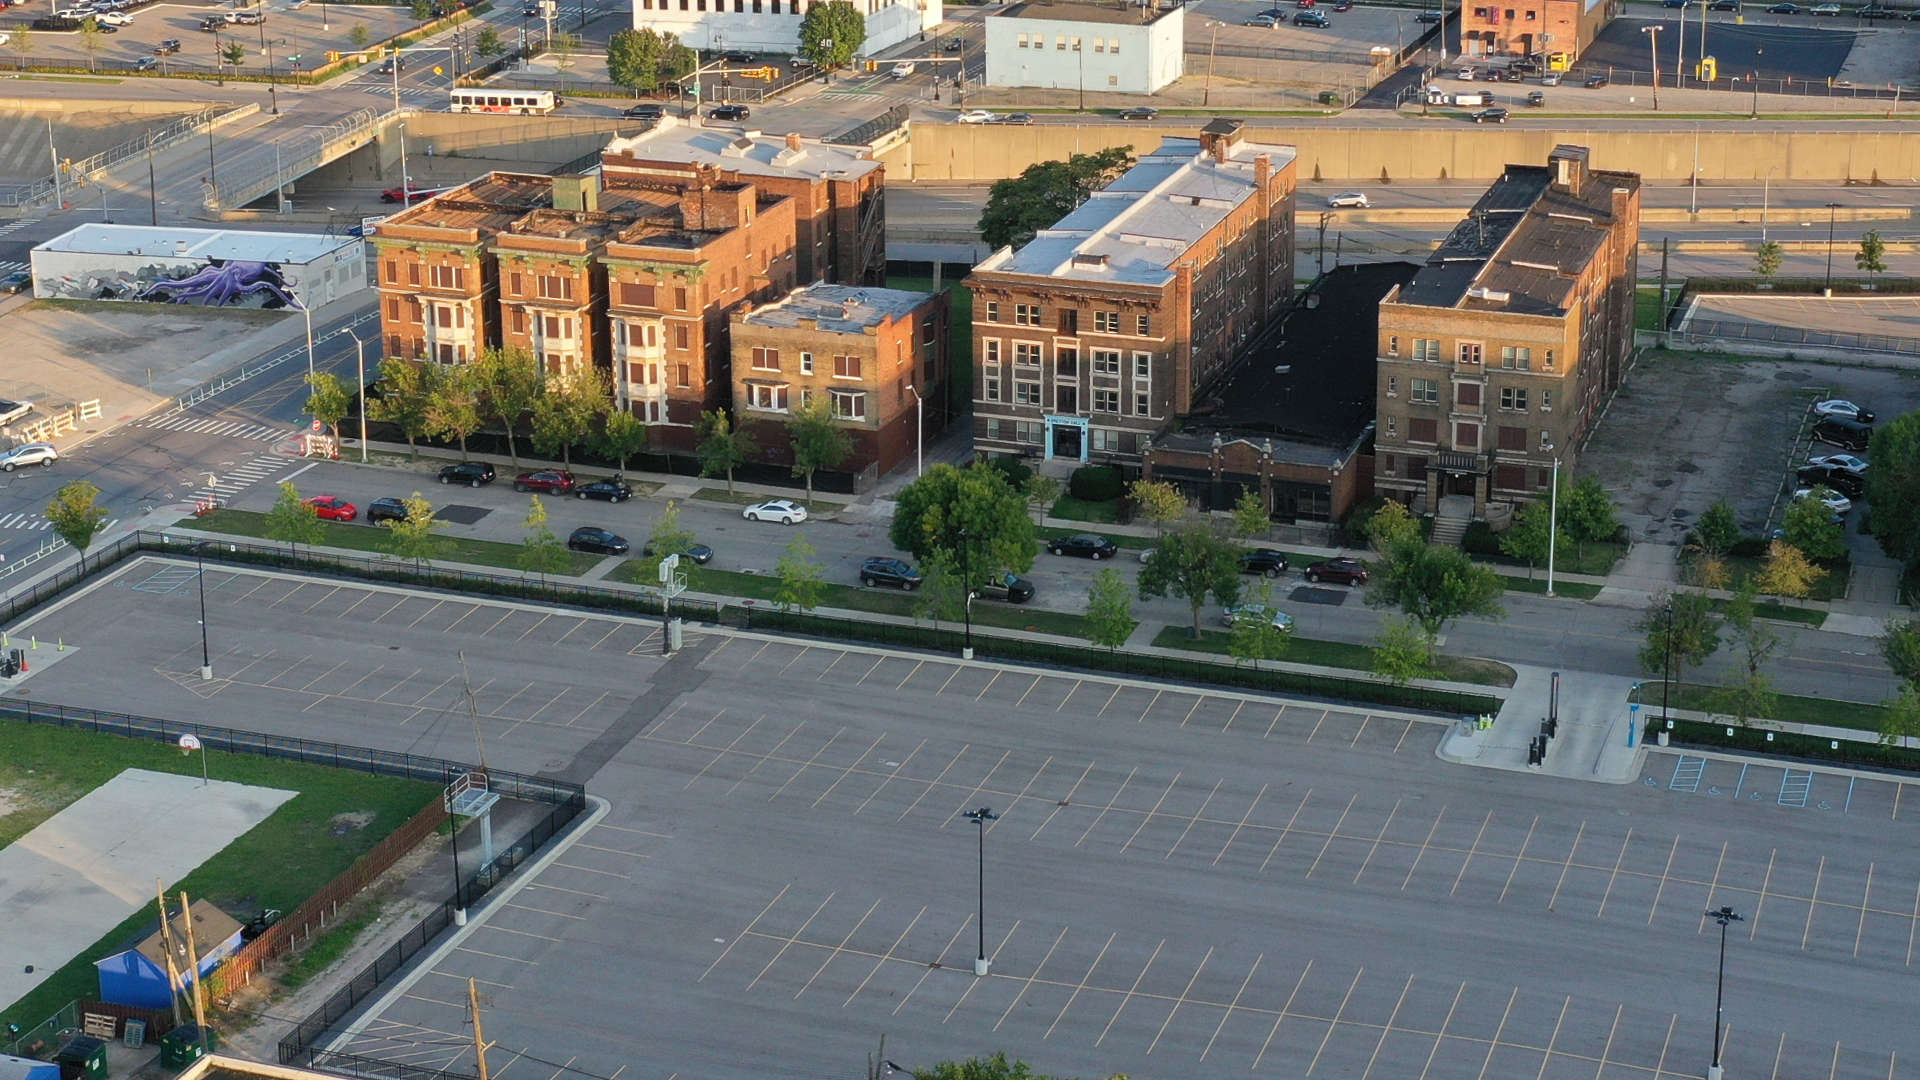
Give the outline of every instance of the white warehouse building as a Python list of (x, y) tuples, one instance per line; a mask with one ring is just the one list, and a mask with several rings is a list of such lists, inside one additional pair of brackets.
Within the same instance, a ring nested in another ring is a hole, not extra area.
[(986, 18), (987, 85), (996, 87), (1151, 94), (1184, 75), (1184, 7), (1156, 10), (1152, 5), (1027, 0)]
[[(812, 0), (634, 0), (633, 23), (636, 29), (648, 28), (677, 35), (681, 43), (699, 49), (783, 53), (795, 53), (799, 43), (799, 28)], [(942, 0), (850, 0), (866, 17), (866, 38), (860, 53), (869, 55), (905, 41), (939, 25), (943, 19)]]

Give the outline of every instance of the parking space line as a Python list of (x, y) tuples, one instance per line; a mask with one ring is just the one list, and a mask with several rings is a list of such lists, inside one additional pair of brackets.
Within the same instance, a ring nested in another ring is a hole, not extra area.
[(1350, 750), (1355, 747), (1359, 738), (1364, 732), (1366, 726), (1371, 718), (1371, 713), (1363, 715), (1363, 721), (1349, 745)]
[(303, 610), (303, 614), (310, 614), (314, 608), (318, 607), (327, 602), (336, 593), (340, 591), (340, 586), (335, 586), (326, 593), (318, 600)]
[(1854, 958), (1858, 957), (1864, 933), (1864, 926), (1867, 914), (1871, 901), (1871, 889), (1874, 870), (1874, 862), (1870, 860), (1867, 874), (1855, 944), (1853, 952)]
[(489, 958), (524, 964), (528, 966), (537, 966), (537, 962), (517, 957), (494, 953), (461, 945), (455, 946), (455, 951), (468, 953)]
[(976, 695), (976, 703), (983, 698), (985, 693), (995, 684), (1000, 676), (1004, 673), (1005, 668), (996, 670), (988, 682)]
[[(630, 875), (574, 864), (565, 863), (556, 861), (553, 865), (576, 871), (613, 877), (623, 880), (631, 880)], [(638, 855), (634, 857), (645, 858), (650, 856)]]
[(1063, 925), (1055, 941), (1032, 972), (1022, 987), (1018, 989), (1004, 1012), (991, 1030), (998, 1031), (1024, 996), (1029, 991), (1068, 932), (1068, 927)]
[(708, 726), (719, 720), (728, 711), (724, 706), (707, 721), (702, 723), (699, 728), (684, 740), (684, 744), (690, 746), (695, 745)]
[(1225, 1025), (1238, 1005), (1264, 957), (1263, 953), (1257, 956), (1243, 982), (1231, 1001), (1203, 1051), (1199, 1061), (1204, 1061)]
[(1088, 988), (1091, 976), (1117, 936), (1117, 932), (1113, 932), (1109, 937), (1090, 966), (1088, 971), (1075, 986), (1067, 1001), (1043, 1035), (1043, 1040), (1050, 1038), (1053, 1031), (1069, 1010), (1081, 991)]
[(974, 787), (968, 793), (957, 807), (947, 815), (940, 827), (944, 831), (963, 811), (976, 804), (975, 801), (982, 791), (988, 790), (992, 777), (1011, 755), (1011, 749), (1002, 752), (1003, 754)]
[(1234, 711), (1223, 725), (1221, 733), (1226, 733), (1230, 728), (1233, 721), (1245, 707), (1247, 700), (1243, 698), (1237, 703)]
[(592, 710), (609, 695), (610, 691), (602, 691), (593, 701), (578, 711), (563, 724), (559, 725), (570, 727), (584, 715)]
[(1123, 996), (1113, 1015), (1094, 1044), (1096, 1048), (1100, 1046), (1133, 995), (1137, 991), (1165, 944), (1165, 939), (1161, 938), (1146, 964), (1129, 989)]
[(1274, 1019), (1268, 1035), (1252, 1066), (1256, 1071), (1281, 1023), (1288, 1016), (1292, 1004), (1307, 978), (1314, 964), (1314, 959), (1310, 958), (1297, 980), (1295, 986)]
[[(1730, 841), (1723, 841), (1722, 849), (1717, 859), (1714, 873), (1708, 890), (1707, 901), (1711, 904), (1717, 891), (1718, 877), (1723, 868), (1725, 855)], [(1706, 921), (1704, 912), (1697, 926), (1697, 933), (1703, 933)]]
[(934, 971), (941, 970), (944, 965), (945, 958), (970, 924), (974, 916), (974, 912), (969, 912), (934, 962), (927, 964), (920, 978), (896, 1006), (890, 1015), (896, 1016)]
[(1654, 1080), (1658, 1080), (1665, 1075), (1664, 1062), (1670, 1048), (1672, 1038), (1677, 1022), (1677, 1013), (1670, 1014), (1669, 1029), (1663, 1042), (1663, 1046), (1654, 1071)]
[(1649, 909), (1647, 924), (1651, 925), (1664, 892), (1664, 888), (1669, 879), (1672, 865), (1675, 857), (1680, 836), (1676, 834), (1658, 886), (1654, 900)]
[(866, 680), (888, 657), (883, 653), (876, 656), (873, 664), (854, 685), (859, 686), (863, 685)]
[(1370, 1056), (1368, 1064), (1363, 1072), (1361, 1080), (1366, 1080), (1375, 1064), (1386, 1039), (1393, 1029), (1393, 1025), (1398, 1013), (1403, 1006), (1414, 980), (1414, 976), (1410, 974), (1399, 998), (1382, 1030), (1373, 1052)]
[(1258, 872), (1263, 874), (1272, 857), (1276, 853), (1283, 842), (1290, 834), (1293, 825), (1313, 792), (1314, 788), (1309, 788), (1291, 816), (1286, 826), (1281, 829), (1260, 868)]
[(1349, 802), (1333, 828), (1327, 835), (1320, 850), (1304, 876), (1309, 879), (1333, 841), (1340, 837), (1340, 829), (1354, 804), (1357, 800), (1357, 792), (1350, 796)]
[(438, 609), (438, 607), (443, 606), (448, 601), (442, 600), (436, 602), (433, 606), (409, 623), (407, 628), (410, 629), (416, 625), (423, 619)]
[(1491, 809), (1486, 815), (1465, 857), (1449, 892), (1449, 897), (1457, 894), (1457, 889), (1477, 852), (1477, 847), (1490, 823), (1492, 815)]
[(1443, 819), (1448, 806), (1444, 803), (1427, 835), (1416, 852), (1416, 856), (1403, 881), (1401, 889), (1405, 891), (1421, 860), (1428, 849), (1439, 825)]
[(1398, 807), (1403, 802), (1403, 798), (1398, 798), (1391, 809), (1388, 817), (1382, 826), (1361, 866), (1354, 877), (1353, 884), (1358, 884), (1373, 856), (1377, 851), (1397, 812)]
[(1418, 1080), (1425, 1080), (1437, 1053), (1438, 1048), (1446, 1037), (1446, 1030), (1457, 1007), (1464, 993), (1466, 982), (1462, 981), (1456, 989), (1456, 993), (1442, 1024), (1435, 1034), (1435, 1039)]
[(489, 625), (485, 630), (479, 632), (477, 636), (484, 637), (490, 636), (491, 632), (503, 623), (515, 613), (515, 609), (507, 609), (501, 613), (499, 618), (494, 623)]
[(418, 705), (432, 697), (458, 676), (450, 675), (439, 684), (427, 692), (420, 695), (413, 700), (411, 704)]
[(1033, 689), (1038, 686), (1041, 680), (1041, 676), (1035, 675), (1029, 686), (1022, 694), (1015, 704), (1014, 708), (1019, 708), (1024, 705), (1024, 702)]
[(1242, 818), (1235, 826), (1229, 837), (1213, 860), (1211, 865), (1217, 866), (1219, 862), (1240, 832), (1249, 822), (1253, 813), (1269, 787), (1269, 783), (1263, 783), (1255, 798), (1250, 804)]
[(1121, 685), (1116, 681), (1109, 698), (1096, 713), (1096, 719), (1103, 717), (1107, 707), (1111, 705), (1112, 701), (1116, 698)]
[(1606, 888), (1603, 892), (1603, 897), (1596, 914), (1596, 919), (1604, 916), (1604, 911), (1617, 878), (1620, 867), (1623, 863), (1625, 854), (1630, 844), (1633, 830), (1630, 826), (1623, 840), (1622, 848), (1618, 854)]
[(526, 888), (536, 888), (590, 898), (595, 900), (604, 901), (610, 899), (607, 895), (569, 888), (538, 881), (530, 881)]
[(1757, 901), (1750, 931), (1750, 941), (1754, 940), (1757, 930), (1757, 924), (1764, 905), (1772, 871), (1777, 854), (1777, 848), (1770, 851), (1769, 863)]
[(770, 900), (741, 933), (735, 936), (716, 959), (696, 981), (701, 983), (730, 952), (732, 947), (750, 934), (762, 917), (784, 897), (791, 887), (790, 881)]
[(843, 1003), (843, 1009), (849, 1006), (870, 981), (873, 976), (890, 960), (900, 944), (905, 940), (926, 912), (927, 908), (924, 904), (908, 925), (888, 948), (886, 952), (879, 957), (867, 975)]
[(916, 661), (914, 666), (908, 673), (896, 686), (896, 691), (902, 689), (907, 681), (909, 681), (925, 662), (925, 659)]
[(1152, 807), (1141, 819), (1139, 825), (1120, 850), (1123, 854), (1130, 848), (1131, 844), (1151, 821), (1177, 784), (1183, 773), (1177, 772), (1175, 776), (1170, 782), (1168, 787)]
[(810, 916), (792, 936), (785, 939), (781, 947), (742, 992), (751, 992), (760, 980), (779, 960), (795, 941), (801, 940), (807, 929), (837, 894), (836, 890), (823, 899)]
[[(1027, 797), (1033, 785), (1045, 771), (1053, 759), (1053, 755), (1049, 755), (1022, 789), (1009, 806), (1009, 810), (1017, 808), (1018, 804)], [(997, 822), (987, 825), (988, 833), (997, 827)]]
[(1323, 710), (1321, 716), (1316, 722), (1306, 742), (1311, 743), (1327, 716), (1330, 710)]
[(1163, 860), (1169, 859), (1197, 822), (1205, 813), (1212, 800), (1216, 796), (1219, 789), (1224, 780), (1217, 780), (1202, 806), (1189, 820), (1187, 825), (1182, 831), (1181, 835), (1169, 849)]
[[(530, 681), (510, 695), (490, 711), (490, 715), (504, 717), (504, 710), (510, 703), (521, 695), (534, 688), (536, 684)], [(417, 675), (422, 669), (417, 669), (413, 674)], [(476, 697), (480, 691), (475, 690)], [(410, 675), (409, 680), (414, 676)]]
[(816, 971), (794, 995), (794, 999), (798, 1000), (839, 954), (846, 948), (853, 936), (879, 906), (881, 899), (877, 896), (873, 903), (859, 921), (847, 933), (839, 945), (832, 949)]
[(1154, 696), (1149, 702), (1147, 706), (1142, 709), (1140, 716), (1136, 718), (1136, 723), (1142, 723), (1145, 717), (1157, 703), (1161, 696), (1165, 693), (1164, 689), (1156, 689)]
[(1578, 828), (1575, 840), (1571, 846), (1554, 891), (1547, 906), (1550, 911), (1555, 909), (1557, 899), (1569, 870), (1579, 843), (1584, 834), (1584, 819)]
[(1167, 1017), (1146, 1051), (1150, 1055), (1176, 1015), (1180, 1007), (1184, 1004), (1215, 950), (1215, 946), (1209, 946), (1205, 955), (1179, 996), (1175, 1001)]
[(1920, 929), (1920, 883), (1916, 883), (1914, 911), (1910, 923), (1909, 943), (1906, 958), (1906, 966), (1912, 966), (1915, 941), (1915, 931)]
[(1891, 816), (1891, 820), (1897, 822), (1901, 799), (1904, 789), (1907, 785), (1903, 782), (1895, 781), (1896, 787), (1896, 796), (1894, 802)]
[(839, 736), (847, 729), (843, 726), (839, 729), (805, 762), (798, 766), (793, 774), (766, 800), (770, 803), (778, 798), (791, 784), (795, 780), (814, 764), (825, 751), (832, 746)]
[(807, 724), (803, 719), (798, 725), (779, 740), (772, 749), (757, 757), (750, 769), (732, 784), (726, 793), (729, 797), (745, 780), (753, 776), (761, 765), (774, 758), (785, 745), (791, 739)]
[(337, 691), (332, 695), (345, 699), (348, 692), (356, 688), (363, 682), (384, 670), (384, 665), (377, 665), (375, 669), (365, 674), (361, 678)]
[[(943, 1019), (943, 1023), (948, 1023), (970, 994), (972, 990), (988, 979), (976, 977), (968, 981), (967, 985), (959, 999), (954, 1004)], [(999, 952), (1011, 938), (1021, 924), (1021, 920), (1016, 920), (1001, 941), (989, 955), (989, 959), (996, 958)]]
[(1328, 1027), (1303, 1077), (1310, 1078), (1327, 1045), (1340, 1023), (1340, 1019), (1365, 969), (1359, 968), (1340, 1004), (1337, 1008)]
[(541, 626), (552, 617), (551, 613), (544, 613), (538, 621), (524, 631), (515, 639), (516, 643), (523, 640), (530, 634)]
[(581, 921), (590, 921), (587, 916), (580, 915), (532, 906), (515, 902), (507, 902), (504, 906), (515, 909), (537, 913), (543, 915), (553, 916)]
[[(513, 985), (475, 976), (459, 975), (433, 968), (428, 968), (424, 974), (457, 980), (463, 983), (470, 978), (481, 984), (508, 990), (513, 989)], [(409, 1024), (404, 1025), (395, 1023), (395, 1027), (402, 1027), (422, 1032), (428, 1032), (433, 1030)], [(436, 1034), (446, 1035), (450, 1033), (432, 1032)], [(458, 1036), (449, 1036), (453, 1038), (461, 1038)]]
[(901, 771), (926, 744), (929, 739), (923, 738), (919, 744), (904, 758), (896, 765), (892, 771), (883, 778), (882, 782), (861, 804), (855, 811), (856, 816), (863, 811), (872, 800), (894, 779), (898, 777)]
[(1056, 712), (1062, 711), (1067, 703), (1085, 681), (1075, 679), (1068, 693), (1056, 707)]
[(397, 609), (404, 604), (407, 600), (413, 598), (409, 595), (399, 595), (390, 607), (368, 621), (371, 623), (380, 623), (386, 615)]
[(844, 659), (853, 654), (842, 652), (835, 657), (816, 677), (816, 681), (824, 681), (825, 677), (836, 667), (840, 660)]
[(278, 651), (270, 648), (265, 654), (256, 658), (226, 677), (229, 682), (238, 680), (242, 674), (257, 664), (275, 655)]
[(956, 664), (953, 668), (946, 680), (943, 681), (939, 689), (934, 692), (936, 696), (943, 694), (946, 688), (959, 673), (963, 669), (963, 665)]
[(1064, 798), (1058, 800), (1055, 807), (1029, 837), (1030, 841), (1035, 840), (1044, 829), (1061, 810), (1072, 804), (1072, 800), (1078, 789), (1090, 773), (1097, 762), (1090, 760), (1082, 774)]
[(1270, 720), (1263, 738), (1270, 738), (1273, 730), (1284, 711), (1285, 707), (1283, 706), (1276, 710), (1275, 716)]
[(1206, 700), (1205, 695), (1196, 695), (1195, 700), (1189, 711), (1178, 726), (1185, 727), (1190, 720), (1192, 715), (1196, 712), (1200, 704)]
[(1517, 874), (1517, 869), (1525, 860), (1525, 853), (1538, 822), (1539, 816), (1535, 815), (1530, 824), (1522, 846), (1515, 858), (1507, 879), (1496, 902), (1503, 903), (1512, 882)]
[(459, 624), (469, 617), (483, 609), (483, 605), (479, 604), (471, 604), (468, 611), (455, 620), (440, 632), (444, 634), (452, 632)]
[(542, 722), (537, 719), (548, 709), (561, 700), (572, 688), (563, 686), (549, 701), (542, 705), (522, 720), (516, 721), (508, 730), (509, 735), (520, 726), (531, 723)]
[(871, 745), (851, 762), (833, 782), (809, 807), (817, 808), (837, 787), (850, 774), (876, 749), (885, 736), (884, 732), (873, 741)]
[(1544, 1076), (1553, 1054), (1553, 1048), (1557, 1040), (1557, 1036), (1563, 1025), (1565, 1016), (1570, 1005), (1570, 995), (1563, 997), (1563, 1004), (1546, 1048), (1536, 1080), (1544, 1080)]
[(938, 786), (950, 770), (971, 747), (970, 743), (964, 745), (951, 761), (941, 771), (914, 802), (896, 818), (896, 822), (902, 821)]
[[(489, 931), (530, 937), (555, 943), (560, 943), (563, 939), (558, 937), (530, 932), (507, 927), (496, 923), (486, 922), (481, 924), (483, 928)], [(533, 961), (522, 961), (528, 963)]]
[(1830, 1070), (1830, 1080), (1834, 1080), (1837, 1075), (1837, 1067), (1841, 1046), (1840, 1042), (1837, 1039), (1834, 1045), (1834, 1051), (1831, 1069)]
[[(1809, 902), (1809, 909), (1803, 932), (1802, 950), (1806, 951), (1810, 937), (1811, 926), (1818, 903), (1818, 892), (1824, 873), (1825, 855), (1820, 855), (1816, 875), (1816, 879)], [(1864, 907), (1862, 916), (1864, 919)]]
[(300, 688), (302, 692), (308, 690), (316, 683), (318, 683), (328, 678), (345, 665), (346, 661), (342, 661), (337, 663), (322, 674)]
[(1737, 801), (1741, 796), (1744, 785), (1744, 781), (1750, 767), (1750, 763), (1743, 763), (1737, 778), (1735, 790), (1733, 794), (1733, 799)]
[(1850, 777), (1847, 794), (1844, 802), (1842, 811), (1843, 815), (1850, 814), (1851, 801), (1853, 796), (1858, 777)]
[(262, 578), (254, 587), (238, 597), (234, 598), (233, 605), (236, 606), (250, 598), (256, 592), (275, 579), (270, 578)]
[(1415, 721), (1411, 720), (1406, 720), (1402, 734), (1397, 741), (1393, 752), (1397, 754), (1401, 750), (1405, 740), (1415, 725)]
[[(1487, 1055), (1476, 1080), (1484, 1080), (1494, 1052), (1500, 1043), (1500, 1037), (1504, 1030), (1505, 1024), (1510, 1016), (1512, 1006), (1517, 998), (1518, 986), (1511, 990), (1509, 1001), (1497, 1026), (1493, 1038), (1488, 1042)], [(1670, 1028), (1669, 1039), (1672, 1034)]]
[(1114, 797), (1110, 798), (1093, 821), (1074, 844), (1075, 847), (1079, 847), (1097, 826), (1114, 804), (1138, 771), (1138, 766), (1135, 766), (1124, 780)]

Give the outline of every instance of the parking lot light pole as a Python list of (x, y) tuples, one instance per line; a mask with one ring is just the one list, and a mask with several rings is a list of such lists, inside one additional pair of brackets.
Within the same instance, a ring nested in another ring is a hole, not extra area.
[(1674, 615), (1672, 597), (1669, 593), (1665, 607), (1666, 632), (1664, 645), (1662, 711), (1663, 728), (1670, 724), (1668, 708), (1670, 695), (1673, 642), (1673, 623)]
[(199, 622), (202, 645), (203, 658), (199, 673), (202, 680), (211, 680), (212, 676), (208, 638), (205, 602), (203, 552), (205, 544), (202, 542), (195, 545), (195, 550), (200, 613)]
[(1707, 912), (1705, 916), (1716, 921), (1721, 928), (1718, 971), (1716, 982), (1716, 1010), (1711, 1063), (1706, 1080), (1722, 1080), (1722, 1071), (1720, 1054), (1721, 1048), (1722, 1016), (1727, 927), (1730, 923), (1743, 921), (1743, 917), (1727, 905)]
[(343, 328), (343, 332), (355, 341), (358, 359), (358, 395), (361, 460), (364, 465), (368, 460), (367, 443), (368, 439), (367, 420), (365, 349), (366, 342), (351, 328)]
[(1652, 107), (1655, 112), (1659, 110), (1658, 94), (1660, 81), (1659, 76), (1657, 44), (1658, 40), (1658, 35), (1662, 27), (1656, 24), (1642, 28), (1642, 32), (1648, 36), (1652, 66)]
[(988, 823), (999, 819), (1000, 815), (984, 806), (977, 809), (963, 812), (962, 816), (978, 826), (978, 951), (974, 966), (975, 976), (985, 976), (989, 973), (990, 965), (985, 952), (984, 887), (984, 833)]
[(963, 660), (971, 660), (974, 654), (971, 638), (970, 606), (975, 593), (970, 565), (970, 533), (963, 528), (957, 535), (961, 543), (961, 555), (964, 593), (963, 602)]
[(1840, 204), (1833, 202), (1828, 202), (1825, 207), (1829, 210), (1829, 235), (1827, 246), (1825, 281), (1822, 294), (1829, 299), (1832, 295), (1831, 281), (1832, 275), (1832, 263), (1834, 236), (1835, 213)]

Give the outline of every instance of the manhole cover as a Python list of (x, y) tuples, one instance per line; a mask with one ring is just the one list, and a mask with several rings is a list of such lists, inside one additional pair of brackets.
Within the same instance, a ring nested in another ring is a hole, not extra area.
[(438, 519), (455, 524), (470, 525), (479, 521), (492, 511), (488, 508), (464, 505), (449, 505), (435, 509), (435, 515)]
[(1351, 593), (1347, 591), (1305, 586), (1301, 586), (1292, 590), (1289, 596), (1290, 600), (1297, 603), (1337, 606), (1343, 604)]

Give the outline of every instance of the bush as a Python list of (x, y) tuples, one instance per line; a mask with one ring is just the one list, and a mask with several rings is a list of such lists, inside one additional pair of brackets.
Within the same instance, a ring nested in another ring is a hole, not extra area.
[(1090, 502), (1104, 502), (1121, 498), (1125, 491), (1125, 480), (1120, 470), (1114, 466), (1084, 466), (1075, 470), (1070, 479), (1069, 492), (1074, 498)]
[(1755, 536), (1744, 536), (1728, 550), (1728, 556), (1743, 558), (1762, 558), (1766, 556), (1768, 550), (1769, 542), (1766, 538)]
[(1026, 491), (1029, 478), (1032, 476), (1032, 469), (1025, 464), (1020, 457), (1014, 455), (996, 454), (987, 458), (986, 465), (1002, 474), (1014, 491)]
[(1498, 537), (1489, 524), (1483, 520), (1475, 520), (1470, 523), (1462, 539), (1462, 546), (1467, 553), (1480, 556), (1498, 556), (1502, 554)]
[(1355, 505), (1350, 511), (1344, 525), (1344, 531), (1352, 539), (1363, 542), (1367, 539), (1372, 518), (1385, 506), (1388, 500), (1383, 496), (1377, 494), (1368, 497)]

